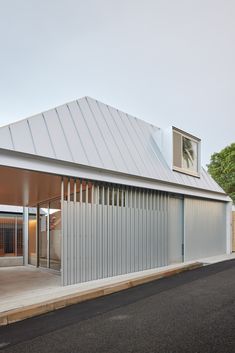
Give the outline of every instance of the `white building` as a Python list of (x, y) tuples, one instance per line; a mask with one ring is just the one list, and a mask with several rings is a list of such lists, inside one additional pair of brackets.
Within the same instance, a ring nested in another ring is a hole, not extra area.
[[(86, 97), (37, 115), (0, 128), (0, 204), (24, 206), (23, 239), (22, 251), (24, 263), (61, 271), (62, 285), (70, 284), (163, 266), (172, 263), (202, 258), (231, 252), (231, 200), (200, 165), (200, 139), (174, 127), (164, 131), (154, 126), (95, 100)], [(0, 233), (0, 256), (5, 257), (9, 256), (2, 249)], [(28, 207), (35, 208), (29, 216)]]

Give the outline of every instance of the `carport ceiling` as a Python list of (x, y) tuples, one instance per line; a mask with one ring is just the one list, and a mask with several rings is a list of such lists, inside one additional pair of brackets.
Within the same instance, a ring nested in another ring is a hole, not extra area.
[(0, 166), (0, 204), (14, 205), (23, 206), (29, 206), (34, 207), (37, 203), (53, 198), (60, 196), (61, 177), (56, 175), (20, 169), (10, 167), (6, 167)]

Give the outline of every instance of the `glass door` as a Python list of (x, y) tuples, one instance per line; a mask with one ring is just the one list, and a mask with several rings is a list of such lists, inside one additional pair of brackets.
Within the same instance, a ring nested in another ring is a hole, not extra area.
[(32, 265), (37, 266), (37, 250), (36, 252), (37, 247), (36, 243), (37, 235), (37, 224), (36, 209), (31, 209), (32, 214), (29, 214), (28, 227), (28, 263)]
[(51, 202), (50, 201), (49, 218), (49, 266), (51, 269), (60, 270), (61, 266), (61, 217), (60, 200), (56, 200)]
[(41, 204), (39, 210), (39, 266), (42, 267), (48, 268), (49, 266), (49, 236), (48, 231), (49, 217), (49, 204)]
[(41, 267), (54, 269), (59, 271), (61, 267), (61, 213), (60, 200), (54, 200), (47, 203), (40, 205), (39, 212), (39, 266)]

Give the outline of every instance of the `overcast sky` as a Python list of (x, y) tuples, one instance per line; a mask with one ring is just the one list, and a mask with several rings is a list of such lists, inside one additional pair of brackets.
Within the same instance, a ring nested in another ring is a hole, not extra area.
[(0, 126), (15, 121), (86, 95), (90, 96), (161, 127), (173, 125), (190, 132), (202, 139), (202, 161), (204, 165), (209, 162), (210, 155), (235, 141), (235, 0), (0, 0)]

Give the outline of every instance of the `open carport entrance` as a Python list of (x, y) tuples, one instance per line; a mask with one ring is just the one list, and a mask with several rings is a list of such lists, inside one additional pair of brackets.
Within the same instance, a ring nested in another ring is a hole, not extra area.
[[(12, 226), (9, 214), (2, 218), (1, 235), (1, 245), (0, 256), (6, 258), (7, 256), (16, 257), (23, 255), (24, 265), (30, 264), (36, 266), (60, 271), (61, 265), (61, 176), (11, 167), (0, 166), (0, 204), (4, 205), (19, 206), (24, 206), (23, 220), (16, 223), (16, 228)], [(21, 228), (21, 238), (19, 231)]]

